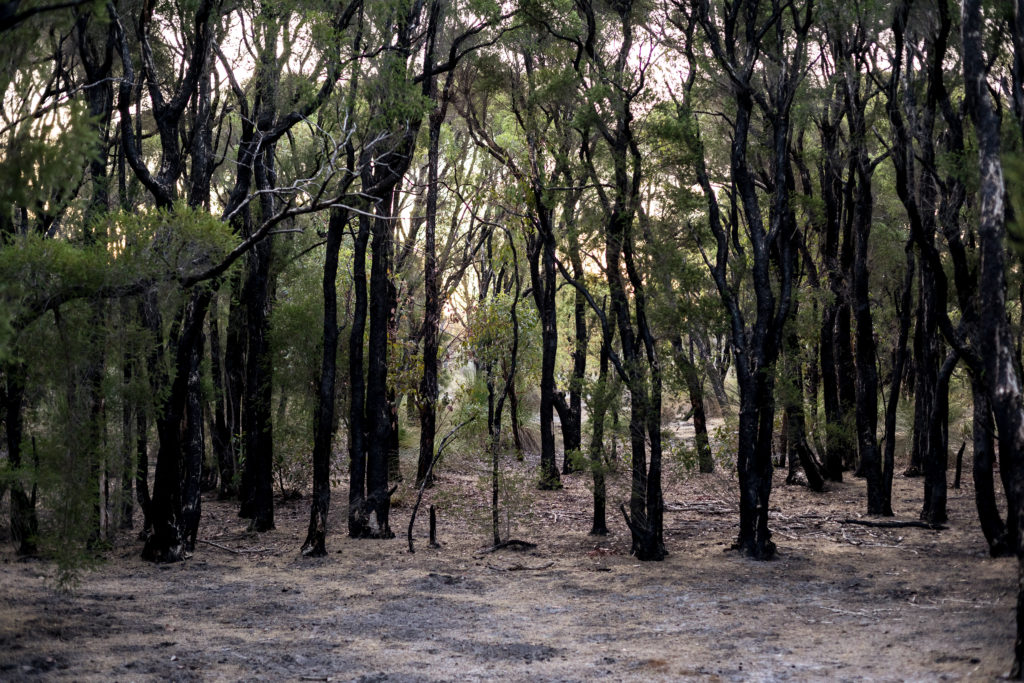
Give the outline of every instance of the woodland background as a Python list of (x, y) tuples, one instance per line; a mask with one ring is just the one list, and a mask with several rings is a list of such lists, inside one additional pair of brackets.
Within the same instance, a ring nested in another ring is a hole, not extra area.
[[(677, 0), (453, 0), (38, 2), (0, 2), (3, 107), (0, 116), (0, 364), (5, 441), (0, 476), (18, 554), (53, 559), (64, 585), (141, 526), (141, 557), (169, 564), (202, 552), (203, 499), (231, 500), (253, 534), (275, 529), (275, 508), (299, 496), (310, 505), (302, 556), (324, 557), (332, 532), (355, 538), (391, 538), (393, 497), (412, 502), (409, 542), (424, 489), (443, 485), (448, 458), (480, 476), (463, 495), (484, 501), (486, 537), (494, 549), (522, 544), (513, 536), (527, 490), (560, 491), (564, 477), (585, 474), (590, 486), (590, 534), (626, 523), (629, 552), (643, 562), (667, 557), (665, 484), (716, 471), (735, 475), (736, 551), (757, 561), (776, 555), (770, 519), (775, 468), (788, 483), (828, 494), (852, 476), (865, 479), (861, 509), (873, 524), (938, 530), (947, 521), (948, 469), (968, 461), (980, 530), (990, 555), (1024, 557), (1024, 408), (1021, 362), (1024, 339), (1019, 180), (1024, 116), (1024, 2)], [(893, 480), (901, 475), (922, 481), (919, 520), (893, 520)], [(332, 489), (346, 490), (343, 530), (329, 524)], [(1018, 637), (1013, 675), (1022, 675), (1024, 639)]]

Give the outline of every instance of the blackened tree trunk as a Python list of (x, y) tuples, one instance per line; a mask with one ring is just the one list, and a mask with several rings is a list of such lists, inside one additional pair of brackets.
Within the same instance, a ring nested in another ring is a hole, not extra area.
[(7, 384), (3, 393), (4, 403), (8, 463), (13, 475), (10, 482), (10, 518), (12, 539), (17, 543), (17, 553), (22, 556), (37, 554), (38, 519), (35, 504), (34, 485), (32, 495), (27, 494), (25, 490), (22, 451), (22, 445), (24, 438), (24, 410), (26, 377), (27, 371), (24, 364), (16, 361), (9, 361), (4, 364), (3, 373)]
[(218, 308), (219, 296), (215, 296), (212, 302), (208, 325), (210, 342), (211, 377), (213, 390), (210, 422), (212, 451), (217, 462), (219, 483), (218, 498), (222, 500), (232, 497), (238, 492), (235, 480), (236, 463), (231, 445), (232, 436), (228, 425), (224, 375), (222, 370), (219, 312)]
[[(121, 452), (120, 529), (131, 529), (133, 525), (134, 507), (133, 490), (135, 472), (134, 451), (134, 412), (139, 408), (131, 398), (133, 378), (137, 361), (137, 349), (131, 346), (132, 342), (126, 340), (122, 356), (122, 400), (121, 423)], [(126, 331), (131, 319), (131, 302), (128, 298), (121, 300), (122, 337), (128, 338)]]
[[(707, 201), (709, 224), (716, 242), (715, 261), (708, 265), (729, 319), (740, 400), (737, 458), (740, 494), (740, 526), (735, 548), (755, 559), (770, 559), (776, 551), (768, 525), (768, 508), (772, 485), (772, 438), (775, 410), (773, 367), (778, 358), (783, 338), (783, 324), (789, 315), (795, 278), (796, 226), (790, 199), (795, 190), (789, 147), (792, 103), (802, 74), (811, 19), (811, 3), (766, 17), (738, 1), (712, 16), (707, 5), (698, 8), (697, 17), (714, 58), (729, 79), (735, 111), (731, 113), (730, 177), (750, 241), (742, 266), (730, 256), (730, 236), (740, 225), (725, 225), (716, 192), (708, 176), (703, 148), (697, 160), (697, 177)], [(755, 105), (764, 117), (770, 182), (767, 213), (748, 162)], [(755, 301), (755, 321), (748, 327), (730, 276), (738, 272), (750, 275)], [(770, 79), (760, 80), (753, 76), (762, 57), (782, 66)], [(765, 41), (765, 35), (774, 35), (773, 41)]]
[(613, 340), (609, 337), (602, 343), (599, 362), (599, 372), (594, 391), (594, 399), (591, 408), (592, 432), (588, 451), (589, 457), (589, 465), (592, 471), (593, 481), (593, 510), (591, 535), (607, 535), (606, 504), (607, 497), (605, 476), (607, 465), (604, 449), (604, 426), (608, 403), (614, 399), (609, 374), (609, 348)]
[[(573, 315), (575, 332), (574, 339), (574, 348), (572, 354), (573, 366), (569, 389), (568, 422), (563, 422), (563, 444), (566, 452), (579, 452), (582, 447), (582, 392), (586, 371), (589, 338), (586, 317), (586, 302), (582, 292), (574, 291)], [(570, 257), (574, 278), (581, 282), (583, 276), (582, 262), (577, 250)], [(566, 465), (571, 466), (571, 462), (563, 463), (563, 472), (568, 473)]]
[(1005, 187), (1000, 156), (1001, 136), (999, 119), (993, 107), (986, 75), (986, 65), (982, 44), (982, 16), (980, 0), (963, 0), (962, 8), (963, 67), (967, 106), (977, 131), (980, 178), (979, 197), (979, 237), (981, 256), (979, 279), (981, 298), (978, 344), (987, 350), (982, 359), (994, 420), (998, 431), (1001, 466), (1007, 484), (1007, 495), (1017, 534), (1015, 545), (1018, 559), (1017, 633), (1014, 664), (1010, 673), (1013, 678), (1024, 678), (1024, 546), (1020, 541), (1024, 507), (1024, 398), (1018, 361), (1014, 354), (1012, 334), (1008, 323), (1006, 303), (1005, 212)]
[[(147, 386), (152, 390), (154, 386), (167, 386), (164, 352), (163, 326), (155, 291), (151, 290), (140, 296), (138, 303), (139, 319), (150, 334), (149, 347), (146, 357)], [(148, 410), (139, 410), (137, 414), (136, 437), (136, 475), (135, 483), (137, 498), (143, 514), (144, 521), (140, 539), (145, 540), (152, 532), (152, 501), (149, 483), (149, 433), (150, 423)], [(154, 408), (159, 409), (158, 403)]]
[[(851, 323), (852, 311), (849, 302), (840, 304), (836, 320), (837, 332), (835, 337), (840, 417), (836, 434), (844, 470), (851, 470), (855, 468), (858, 454), (857, 447), (856, 420), (856, 380), (855, 359), (852, 344), (854, 333)], [(853, 286), (852, 266), (845, 269), (844, 288), (849, 292)], [(844, 248), (852, 240), (847, 235), (844, 239)]]
[(528, 252), (532, 289), (539, 316), (541, 328), (540, 434), (541, 455), (538, 487), (544, 490), (553, 490), (562, 488), (555, 455), (555, 440), (553, 426), (553, 414), (555, 406), (555, 364), (557, 352), (557, 315), (555, 297), (556, 292), (555, 241), (550, 207), (541, 205), (536, 209), (537, 232), (528, 242)]
[(246, 307), (243, 301), (244, 281), (240, 267), (236, 269), (230, 280), (230, 290), (231, 294), (224, 351), (224, 383), (226, 421), (229, 440), (228, 445), (230, 457), (235, 473), (230, 493), (244, 500), (245, 483), (241, 481), (239, 467), (245, 454), (243, 438), (243, 398), (245, 391), (245, 373), (247, 338)]
[[(441, 307), (436, 250), (436, 229), (437, 225), (440, 137), (449, 99), (448, 92), (451, 81), (449, 77), (442, 97), (429, 116), (428, 169), (424, 245), (424, 311), (423, 334), (423, 371), (419, 393), (420, 441), (416, 482), (418, 486), (425, 482), (428, 487), (434, 483), (427, 479), (434, 458), (436, 425), (436, 406), (439, 392), (438, 385), (438, 360)], [(431, 94), (437, 95), (436, 76), (431, 78)]]
[(972, 471), (979, 521), (992, 557), (1009, 556), (1013, 551), (1013, 540), (1000, 515), (996, 502), (993, 469), (995, 459), (994, 444), (994, 428), (989, 399), (980, 382), (972, 382), (972, 390), (974, 402), (973, 415), (973, 466)]
[(327, 555), (325, 543), (330, 502), (330, 465), (334, 435), (335, 381), (339, 335), (336, 288), (339, 254), (344, 228), (348, 220), (348, 213), (340, 209), (332, 209), (328, 229), (322, 285), (323, 305), (322, 359), (316, 406), (313, 454), (313, 490), (308, 531), (301, 550), (303, 556), (320, 557)]
[(920, 519), (933, 524), (940, 524), (948, 520), (947, 508), (948, 436), (948, 398), (950, 377), (959, 359), (959, 354), (954, 350), (947, 357), (939, 371), (934, 403), (929, 423), (929, 441), (931, 445), (924, 460), (924, 501)]
[[(582, 455), (582, 399), (583, 385), (585, 380), (589, 339), (586, 314), (587, 303), (583, 292), (574, 289), (573, 310), (574, 334), (572, 357), (573, 363), (569, 386), (568, 402), (566, 416), (561, 418), (564, 450), (563, 474), (569, 474), (573, 468), (573, 463), (570, 457), (571, 452)], [(579, 199), (580, 192), (569, 192), (563, 204), (563, 213), (562, 224), (569, 237), (568, 243), (569, 259), (572, 269), (573, 278), (578, 282), (583, 282), (584, 274), (579, 238), (575, 224), (575, 212)], [(566, 173), (567, 186), (573, 185), (570, 174)]]
[[(806, 421), (803, 400), (803, 373), (802, 364), (798, 356), (799, 343), (794, 325), (790, 324), (787, 334), (786, 348), (783, 355), (787, 386), (782, 387), (785, 417), (786, 445), (785, 456), (788, 460), (789, 472), (786, 479), (787, 484), (806, 484), (812, 491), (824, 491), (824, 479), (816, 459), (808, 443), (806, 432)], [(794, 303), (792, 316), (796, 315), (796, 307)]]
[(514, 380), (509, 386), (508, 400), (509, 400), (510, 425), (512, 433), (514, 446), (516, 450), (517, 457), (520, 461), (524, 460), (524, 448), (522, 440), (522, 427), (520, 419), (519, 410), (518, 394)]
[(849, 435), (848, 404), (843, 397), (849, 393), (844, 387), (849, 386), (849, 377), (844, 375), (849, 346), (848, 337), (844, 343), (841, 337), (843, 333), (849, 335), (849, 323), (847, 314), (844, 329), (840, 329), (840, 313), (845, 305), (846, 258), (840, 259), (841, 236), (847, 234), (842, 230), (845, 196), (840, 143), (841, 121), (845, 116), (846, 98), (834, 94), (830, 103), (818, 121), (822, 150), (819, 172), (823, 208), (822, 233), (820, 237), (820, 251), (831, 299), (823, 306), (819, 339), (822, 393), (825, 421), (824, 475), (831, 481), (842, 481), (844, 468), (851, 445)]
[(249, 254), (248, 273), (244, 289), (246, 306), (247, 338), (246, 386), (243, 416), (245, 452), (244, 479), (250, 484), (243, 488), (244, 497), (239, 516), (251, 519), (250, 530), (262, 532), (274, 529), (273, 488), (272, 392), (272, 357), (268, 340), (271, 299), (270, 293), (271, 241), (267, 239), (258, 243)]
[(826, 427), (825, 434), (824, 472), (829, 481), (842, 481), (843, 464), (842, 451), (839, 447), (838, 431), (843, 423), (840, 407), (834, 342), (837, 308), (835, 304), (828, 304), (823, 308), (819, 349), (821, 372), (822, 395)]
[(881, 466), (876, 437), (878, 412), (877, 407), (878, 382), (873, 322), (870, 307), (870, 290), (868, 260), (868, 244), (871, 222), (871, 185), (865, 158), (862, 163), (866, 165), (858, 170), (858, 217), (855, 240), (854, 279), (854, 309), (856, 321), (856, 378), (857, 398), (856, 417), (860, 467), (866, 479), (868, 496), (868, 514), (883, 514), (883, 506), (881, 480)]
[(898, 308), (900, 315), (897, 341), (892, 353), (892, 373), (884, 418), (884, 448), (882, 462), (881, 494), (882, 498), (882, 515), (893, 516), (892, 503), (892, 484), (894, 472), (897, 411), (901, 387), (907, 360), (907, 346), (911, 321), (911, 314), (915, 265), (913, 244), (909, 241), (905, 249), (906, 263), (903, 286)]
[[(186, 552), (194, 551), (201, 514), (201, 478), (204, 462), (204, 413), (202, 401), (201, 374), (205, 338), (202, 331), (203, 323), (200, 318), (198, 333), (188, 348), (186, 394), (186, 401), (183, 430), (185, 441), (183, 445), (184, 463), (184, 478), (182, 484), (182, 528), (184, 545)], [(211, 292), (199, 292), (195, 294), (199, 305), (208, 304), (211, 298)]]
[(366, 502), (367, 525), (371, 538), (390, 538), (394, 536), (389, 524), (390, 498), (388, 491), (388, 447), (391, 429), (390, 413), (387, 398), (387, 347), (388, 337), (390, 270), (390, 247), (393, 225), (392, 213), (397, 195), (390, 190), (377, 204), (375, 216), (371, 224), (371, 247), (373, 255), (370, 274), (368, 351), (367, 358), (366, 427), (367, 431)]
[[(157, 407), (157, 429), (159, 437), (159, 447), (150, 512), (153, 531), (146, 541), (142, 555), (144, 559), (156, 562), (173, 562), (185, 559), (190, 532), (186, 525), (185, 513), (199, 507), (198, 499), (186, 498), (186, 494), (198, 494), (198, 487), (186, 489), (185, 482), (190, 480), (194, 474), (189, 470), (196, 464), (186, 454), (188, 445), (183, 438), (188, 432), (183, 429), (183, 421), (187, 419), (189, 399), (189, 379), (192, 374), (192, 358), (202, 353), (202, 330), (211, 294), (207, 291), (190, 292), (175, 322), (171, 337), (176, 373), (165, 396)], [(157, 374), (157, 386), (166, 385), (166, 376)]]
[(364, 342), (367, 313), (366, 253), (369, 239), (371, 217), (362, 213), (359, 218), (359, 228), (354, 242), (352, 271), (354, 298), (349, 345), (349, 385), (350, 391), (349, 438), (350, 472), (348, 522), (349, 536), (355, 538), (366, 537), (369, 533), (364, 513), (364, 503), (366, 495), (366, 430), (365, 407)]
[(692, 414), (692, 419), (695, 435), (694, 444), (697, 454), (699, 472), (704, 473), (712, 473), (714, 469), (714, 461), (711, 453), (709, 436), (707, 431), (703, 384), (691, 357), (684, 348), (681, 337), (677, 334), (672, 340), (672, 346), (675, 360), (681, 372), (687, 388)]
[[(926, 461), (932, 457), (936, 446), (931, 440), (931, 417), (935, 409), (939, 376), (939, 344), (935, 294), (936, 284), (934, 274), (922, 258), (918, 294), (918, 309), (915, 329), (914, 352), (914, 364), (915, 372), (913, 445), (910, 462), (904, 476), (920, 476), (926, 466)], [(929, 234), (926, 239), (933, 239)]]

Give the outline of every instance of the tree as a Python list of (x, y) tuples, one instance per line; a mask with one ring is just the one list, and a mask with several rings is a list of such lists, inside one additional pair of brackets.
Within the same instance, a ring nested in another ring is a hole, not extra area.
[[(1024, 578), (1024, 547), (1019, 538), (1024, 520), (1024, 494), (1021, 456), (1024, 452), (1024, 399), (1019, 361), (1016, 357), (1007, 318), (1005, 256), (1006, 209), (1004, 203), (1005, 185), (1000, 157), (1001, 145), (1000, 127), (990, 94), (983, 43), (981, 3), (976, 0), (963, 0), (961, 34), (963, 45), (963, 69), (968, 110), (978, 138), (979, 192), (979, 225), (978, 236), (981, 259), (978, 276), (979, 290), (985, 292), (980, 308), (977, 341), (987, 349), (982, 359), (986, 387), (999, 437), (999, 449), (1011, 514), (1018, 534), (1016, 545), (1020, 577)], [(1020, 582), (1018, 595), (1017, 635), (1012, 678), (1024, 678), (1024, 582)], [(1017, 5), (1015, 14), (1020, 22), (1021, 8)], [(1021, 58), (1015, 42), (1014, 57)]]
[[(749, 328), (729, 276), (730, 269), (744, 268), (740, 260), (730, 257), (730, 235), (736, 236), (740, 229), (736, 219), (727, 227), (702, 154), (697, 163), (697, 177), (708, 202), (708, 221), (716, 244), (714, 262), (704, 255), (729, 316), (740, 397), (738, 460), (740, 487), (740, 528), (736, 548), (757, 560), (773, 557), (775, 548), (768, 525), (768, 502), (772, 483), (771, 438), (774, 419), (774, 367), (782, 345), (784, 323), (791, 305), (796, 247), (795, 218), (790, 203), (793, 175), (788, 154), (792, 106), (806, 60), (807, 37), (811, 24), (811, 2), (801, 6), (741, 1), (712, 6), (705, 2), (694, 8), (711, 56), (729, 81), (732, 100), (730, 178), (735, 189), (733, 199), (740, 206), (750, 249), (749, 260), (756, 305), (755, 321)], [(747, 159), (755, 107), (765, 118), (770, 135), (770, 196), (761, 197)], [(768, 201), (768, 226), (764, 220), (761, 204)], [(737, 252), (743, 251), (735, 239)]]

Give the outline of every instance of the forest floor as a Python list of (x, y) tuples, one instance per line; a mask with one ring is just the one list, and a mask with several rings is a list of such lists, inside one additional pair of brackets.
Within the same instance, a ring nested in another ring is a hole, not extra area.
[[(405, 534), (414, 495), (407, 483), (400, 487), (392, 517), (394, 540), (351, 540), (344, 536), (346, 488), (335, 487), (328, 558), (304, 560), (298, 552), (308, 518), (308, 498), (278, 503), (276, 531), (251, 535), (231, 504), (204, 498), (200, 542), (191, 561), (161, 567), (139, 559), (140, 543), (127, 534), (71, 594), (55, 591), (52, 564), (15, 558), (9, 539), (0, 539), (0, 680), (358, 680), (362, 681), (509, 680), (879, 680), (992, 679), (1010, 670), (1014, 632), (1015, 570), (1012, 559), (989, 559), (975, 513), (971, 483), (950, 492), (948, 530), (874, 528), (845, 523), (865, 509), (864, 482), (851, 477), (822, 494), (783, 484), (785, 472), (777, 471), (770, 515), (780, 553), (774, 562), (751, 561), (729, 550), (737, 525), (736, 482), (730, 474), (666, 476), (666, 541), (671, 555), (663, 562), (641, 563), (629, 556), (629, 536), (617, 507), (628, 485), (623, 474), (610, 480), (609, 536), (589, 537), (591, 496), (584, 473), (564, 477), (565, 490), (545, 493), (524, 485), (509, 490), (521, 500), (513, 536), (538, 544), (533, 550), (485, 552), (488, 536), (477, 520), (488, 502), (467, 455), (460, 470), (454, 458), (426, 499), (417, 521), (417, 553), (407, 552)], [(923, 481), (896, 476), (894, 497), (897, 519), (917, 519)], [(440, 550), (426, 547), (426, 503), (438, 503)]]

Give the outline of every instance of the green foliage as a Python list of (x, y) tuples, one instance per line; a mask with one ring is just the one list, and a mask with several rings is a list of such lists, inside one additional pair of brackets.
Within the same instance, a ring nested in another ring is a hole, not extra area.
[[(479, 303), (470, 311), (464, 348), (467, 360), (472, 360), (480, 366), (498, 366), (507, 370), (513, 346), (511, 306), (513, 301), (512, 295), (499, 293)], [(517, 309), (520, 336), (518, 349), (524, 358), (539, 347), (539, 324), (535, 308), (528, 305), (519, 305)], [(517, 365), (522, 360), (517, 358)]]
[(727, 413), (722, 424), (710, 430), (709, 439), (712, 452), (718, 471), (726, 471), (735, 477), (738, 457), (738, 446), (739, 420), (738, 415)]
[(1006, 186), (1011, 206), (1013, 207), (1013, 218), (1006, 223), (1008, 243), (1019, 255), (1024, 256), (1024, 157), (1019, 154), (1012, 154), (1003, 156), (1003, 166), (1006, 179)]
[(33, 211), (46, 212), (56, 215), (64, 208), (64, 204), (73, 193), (81, 177), (79, 173), (68, 173), (69, 169), (83, 169), (98, 155), (98, 141), (85, 102), (74, 100), (61, 112), (67, 119), (58, 124), (52, 121), (31, 124), (25, 123), (12, 131), (0, 156), (0, 207), (20, 206), (31, 207)]

